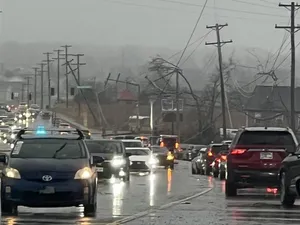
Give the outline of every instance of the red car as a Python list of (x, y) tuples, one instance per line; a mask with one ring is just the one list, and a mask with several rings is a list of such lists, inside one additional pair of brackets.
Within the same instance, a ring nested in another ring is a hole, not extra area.
[(237, 196), (237, 190), (243, 188), (255, 188), (259, 187), (272, 188), (278, 188), (280, 184), (278, 177), (279, 170), (282, 162), (289, 152), (295, 151), (298, 144), (297, 140), (292, 130), (288, 128), (274, 127), (250, 127), (239, 130), (230, 147), (228, 156), (227, 157), (227, 173), (225, 189), (226, 196)]

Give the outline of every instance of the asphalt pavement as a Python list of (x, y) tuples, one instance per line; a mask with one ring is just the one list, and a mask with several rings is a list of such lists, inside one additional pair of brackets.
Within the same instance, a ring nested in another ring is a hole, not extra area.
[[(132, 174), (130, 182), (126, 183), (118, 181), (108, 180), (103, 180), (99, 182), (98, 189), (98, 207), (96, 217), (92, 218), (83, 217), (82, 208), (36, 208), (18, 207), (19, 212), (18, 216), (13, 217), (1, 216), (1, 224), (14, 225), (28, 224), (32, 225), (43, 224), (58, 224), (62, 225), (67, 224), (80, 224), (84, 225), (95, 224), (109, 224), (117, 221), (113, 224), (121, 224), (118, 222), (126, 221), (132, 217), (137, 218), (136, 214), (143, 215), (152, 210), (167, 207), (167, 208), (181, 200), (207, 190), (210, 187), (206, 177), (195, 177), (190, 174), (189, 166), (189, 162), (179, 162), (175, 167), (174, 171), (168, 170), (161, 168), (156, 173), (151, 175), (147, 174)], [(38, 119), (27, 126), (34, 127), (41, 125), (47, 127), (51, 126), (51, 122)], [(97, 139), (97, 134), (92, 136)]]

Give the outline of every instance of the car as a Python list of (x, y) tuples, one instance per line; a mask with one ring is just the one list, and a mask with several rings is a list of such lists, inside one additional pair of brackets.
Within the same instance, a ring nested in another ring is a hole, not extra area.
[(212, 168), (213, 176), (216, 178), (220, 177), (220, 180), (224, 180), (226, 176), (226, 167), (227, 163), (228, 145), (226, 144), (222, 146), (224, 146), (224, 151), (221, 151), (216, 157), (212, 164)]
[(143, 141), (132, 139), (124, 139), (120, 141), (124, 142), (123, 143), (125, 147), (125, 148), (140, 147), (144, 147), (143, 143), (141, 142)]
[(5, 153), (0, 155), (0, 162), (4, 163), (5, 165), (2, 171), (1, 186), (1, 207), (2, 213), (13, 214), (17, 214), (17, 206), (38, 207), (67, 207), (84, 205), (84, 214), (88, 216), (95, 215), (97, 207), (97, 175), (95, 165), (104, 161), (101, 157), (91, 157), (84, 141), (84, 136), (80, 130), (77, 130), (78, 135), (68, 136), (52, 135), (52, 131), (48, 130), (43, 134), (25, 134), (29, 131), (34, 132), (34, 130), (26, 129), (21, 129), (18, 133), (12, 149), (8, 157)]
[(295, 152), (298, 145), (298, 143), (294, 133), (290, 128), (274, 127), (245, 127), (238, 131), (229, 149), (229, 153), (227, 156), (227, 175), (225, 185), (225, 193), (227, 197), (237, 196), (237, 190), (243, 188), (279, 188), (278, 172), (281, 166), (281, 162), (285, 159), (289, 152)]
[(199, 152), (202, 148), (207, 147), (204, 145), (190, 145), (187, 150), (184, 151), (184, 157), (183, 155), (184, 160), (186, 160), (190, 161), (197, 156)]
[(42, 111), (40, 114), (42, 119), (45, 120), (49, 120), (51, 117), (51, 112), (49, 111)]
[(61, 129), (66, 128), (71, 128), (71, 125), (68, 123), (62, 122), (59, 124), (59, 128), (63, 128)]
[(130, 153), (131, 156), (129, 157), (130, 163), (130, 172), (146, 172), (153, 173), (156, 171), (159, 160), (153, 155), (151, 150), (149, 148), (145, 147), (146, 148), (126, 148), (126, 153)]
[(205, 173), (203, 168), (206, 152), (207, 147), (202, 147), (204, 148), (201, 148), (196, 157), (192, 159), (191, 164), (191, 168), (192, 174), (199, 174), (204, 175), (204, 173)]
[(84, 135), (86, 139), (91, 139), (91, 132), (90, 131), (85, 129), (81, 129), (81, 130)]
[(167, 147), (162, 147), (158, 145), (153, 145), (149, 148), (151, 149), (153, 155), (157, 158), (158, 162), (158, 166), (164, 166), (164, 168), (167, 164), (167, 155), (168, 151), (169, 151)]
[(290, 207), (294, 205), (296, 199), (300, 194), (300, 170), (299, 172), (300, 164), (300, 145), (297, 146), (295, 153), (292, 148), (288, 149), (288, 151), (289, 155), (282, 161), (279, 172), (280, 189), (280, 197), (281, 205), (285, 207)]
[(136, 138), (136, 136), (132, 135), (118, 135), (116, 136), (112, 136), (111, 139), (125, 140), (126, 139), (131, 140)]
[(126, 154), (125, 147), (121, 141), (117, 140), (112, 140), (106, 139), (96, 140), (87, 139), (85, 142), (91, 155), (96, 156), (101, 156), (105, 161), (97, 165), (97, 170), (98, 178), (102, 178), (109, 179), (113, 177), (121, 179), (124, 181), (130, 181), (130, 176), (129, 169), (130, 163), (129, 158), (130, 154)]
[(213, 163), (217, 156), (222, 150), (223, 145), (220, 143), (211, 143), (211, 144), (207, 146), (204, 153), (202, 154), (201, 155), (201, 159), (199, 162), (200, 175), (201, 174), (210, 175), (212, 172), (212, 167)]

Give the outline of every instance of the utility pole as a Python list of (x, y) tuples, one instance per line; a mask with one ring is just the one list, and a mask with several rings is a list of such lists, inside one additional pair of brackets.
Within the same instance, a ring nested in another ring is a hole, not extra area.
[[(80, 57), (84, 56), (84, 54), (71, 54), (69, 55), (76, 56), (77, 62), (73, 64), (70, 65), (76, 65), (77, 75), (78, 84), (79, 86), (81, 85), (80, 78), (80, 66), (85, 65), (87, 64), (85, 63), (80, 62)], [(78, 116), (82, 115), (81, 114), (81, 105), (79, 100), (78, 102)]]
[(179, 84), (179, 72), (177, 68), (176, 71), (176, 125), (177, 135), (179, 139), (180, 142), (180, 109), (179, 98), (180, 94), (179, 91), (180, 93)]
[(206, 42), (205, 45), (216, 45), (218, 50), (219, 66), (220, 79), (221, 93), (222, 110), (223, 130), (223, 135), (224, 141), (227, 137), (226, 120), (226, 112), (225, 91), (225, 87), (223, 74), (222, 67), (222, 52), (221, 50), (222, 46), (228, 43), (232, 43), (232, 40), (226, 41), (221, 41), (220, 36), (220, 30), (224, 27), (228, 26), (228, 24), (220, 25), (221, 24), (217, 24), (213, 26), (206, 26), (207, 29), (212, 29), (216, 31), (217, 41), (218, 42)]
[(40, 65), (41, 69), (40, 67), (41, 79), (41, 106), (40, 106), (42, 110), (44, 107), (44, 99), (43, 101), (44, 95), (44, 83), (43, 85), (44, 79), (44, 74), (45, 70), (44, 72), (44, 66), (47, 64), (43, 63), (39, 63), (38, 65)]
[(68, 49), (73, 46), (70, 45), (63, 45), (65, 46), (60, 46), (64, 48), (65, 54), (64, 53), (65, 59), (65, 66), (66, 72), (65, 70), (66, 82), (66, 108), (70, 107), (69, 106), (68, 98), (69, 96), (69, 88), (68, 73), (69, 69), (68, 66), (69, 61), (68, 63)]
[(106, 85), (108, 81), (112, 81), (120, 83), (127, 84), (134, 86), (136, 86), (138, 89), (137, 104), (136, 108), (137, 114), (137, 122), (136, 120), (137, 127), (137, 131), (139, 135), (140, 132), (140, 128), (141, 130), (140, 123), (140, 119), (139, 121), (140, 115), (140, 97), (141, 91), (140, 84), (130, 82), (126, 81), (122, 81), (118, 80), (119, 78), (119, 76), (117, 80), (113, 79), (110, 78), (110, 73), (109, 76), (108, 76), (106, 81), (105, 82)]
[(45, 58), (47, 59), (42, 61), (47, 63), (47, 70), (48, 86), (48, 106), (50, 110), (51, 106), (51, 83), (50, 68), (50, 62), (54, 61), (52, 60), (50, 60), (50, 55), (54, 53), (48, 52), (42, 54), (45, 54), (47, 58)]
[(30, 81), (31, 77), (27, 76), (29, 77), (25, 77), (25, 78), (27, 82), (26, 84), (27, 88), (27, 104), (29, 107), (30, 101), (29, 96), (30, 92), (29, 91)]
[(295, 11), (299, 10), (300, 5), (296, 4), (294, 3), (296, 2), (291, 2), (291, 4), (279, 4), (279, 7), (284, 7), (289, 10), (291, 11), (290, 17), (291, 25), (289, 26), (278, 26), (276, 23), (275, 28), (284, 29), (290, 32), (291, 42), (291, 75), (290, 94), (291, 103), (290, 106), (290, 124), (291, 128), (295, 133), (295, 33), (300, 30), (300, 26), (295, 26)]
[(34, 69), (34, 104), (38, 103), (37, 102), (37, 79), (39, 67), (34, 67), (31, 69)]
[(62, 52), (65, 50), (57, 49), (53, 51), (56, 52), (57, 52), (57, 57), (52, 59), (57, 60), (57, 103), (61, 102), (60, 101), (60, 60), (63, 59), (65, 59), (60, 56), (61, 52)]

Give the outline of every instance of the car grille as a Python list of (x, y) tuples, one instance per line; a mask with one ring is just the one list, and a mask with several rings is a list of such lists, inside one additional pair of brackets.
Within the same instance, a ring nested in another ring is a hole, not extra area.
[(130, 165), (130, 169), (149, 169), (149, 168), (145, 163), (144, 161), (132, 161), (132, 164)]
[[(78, 193), (64, 192), (60, 192), (53, 194), (40, 194), (37, 192), (26, 191), (21, 194), (23, 196), (21, 197), (23, 201), (27, 201), (29, 202), (33, 200), (33, 199), (36, 201), (48, 202), (63, 201), (71, 201), (75, 199), (78, 199), (83, 198), (83, 193)], [(14, 196), (14, 195), (11, 197), (15, 198), (15, 197), (17, 198), (21, 196)]]
[(60, 172), (61, 173), (53, 172), (49, 172), (45, 171), (47, 172), (29, 172), (21, 173), (22, 180), (23, 179), (30, 181), (43, 182), (42, 178), (44, 175), (48, 175), (52, 176), (52, 180), (46, 183), (60, 182), (63, 182), (69, 180), (74, 179), (75, 173), (76, 172), (72, 173), (70, 172), (66, 173)]

